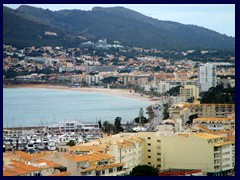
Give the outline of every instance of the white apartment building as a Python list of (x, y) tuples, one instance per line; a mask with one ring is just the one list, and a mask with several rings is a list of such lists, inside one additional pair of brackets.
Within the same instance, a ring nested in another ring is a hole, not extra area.
[(216, 66), (212, 64), (208, 63), (204, 64), (199, 67), (199, 78), (200, 92), (208, 91), (210, 89), (208, 88), (215, 87), (217, 85), (216, 72)]
[(60, 122), (56, 124), (51, 125), (50, 124), (49, 129), (57, 131), (57, 130), (61, 132), (68, 132), (85, 131), (90, 131), (90, 130), (94, 131), (98, 131), (99, 129), (99, 124), (97, 123), (83, 123), (82, 121), (74, 120), (72, 121), (68, 121)]
[(166, 92), (170, 90), (170, 84), (163, 81), (159, 81), (161, 82), (157, 83), (156, 87), (156, 91), (161, 94)]

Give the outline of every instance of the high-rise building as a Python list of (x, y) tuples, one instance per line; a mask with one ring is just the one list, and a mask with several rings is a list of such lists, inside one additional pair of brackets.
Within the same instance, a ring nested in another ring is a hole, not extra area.
[(199, 67), (199, 78), (200, 92), (207, 91), (210, 89), (208, 88), (215, 87), (217, 85), (216, 72), (216, 66), (212, 64), (208, 63), (204, 64)]

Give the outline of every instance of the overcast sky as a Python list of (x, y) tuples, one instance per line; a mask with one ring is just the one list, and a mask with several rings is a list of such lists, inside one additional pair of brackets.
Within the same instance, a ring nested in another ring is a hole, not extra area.
[[(204, 27), (218, 32), (222, 34), (226, 34), (226, 35), (235, 37), (235, 5), (233, 4), (173, 4), (25, 4), (31, 6), (40, 7), (44, 9), (49, 9), (54, 11), (59, 10), (66, 9), (70, 9), (91, 10), (94, 6), (107, 7), (111, 7), (120, 6), (128, 8), (136, 11), (148, 16), (161, 20), (168, 20), (177, 22), (185, 24), (192, 24)], [(22, 4), (3, 4), (14, 9), (15, 9)]]

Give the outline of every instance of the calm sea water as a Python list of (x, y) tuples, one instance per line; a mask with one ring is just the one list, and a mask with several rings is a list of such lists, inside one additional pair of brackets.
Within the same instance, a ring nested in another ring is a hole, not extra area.
[(132, 121), (136, 117), (138, 116), (140, 107), (144, 109), (151, 103), (132, 99), (95, 93), (76, 92), (64, 90), (34, 89), (36, 88), (3, 88), (3, 127), (21, 127), (30, 126), (49, 125), (60, 121), (75, 120), (82, 120), (86, 122), (95, 122), (99, 120), (103, 121), (107, 120), (110, 122), (114, 122), (115, 118), (118, 116), (122, 117), (122, 122)]

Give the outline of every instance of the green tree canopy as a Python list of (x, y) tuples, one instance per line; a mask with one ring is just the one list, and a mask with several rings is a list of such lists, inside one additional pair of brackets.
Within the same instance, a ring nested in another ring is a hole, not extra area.
[(158, 176), (158, 172), (159, 172), (158, 168), (152, 166), (144, 165), (139, 165), (135, 167), (134, 167), (132, 171), (131, 171), (129, 175), (132, 176)]
[(172, 88), (168, 91), (166, 92), (171, 96), (178, 96), (180, 94), (180, 90), (181, 86), (177, 86)]
[(75, 146), (76, 144), (74, 140), (70, 140), (66, 145), (71, 146)]
[(115, 133), (118, 134), (119, 132), (123, 132), (123, 127), (122, 129), (121, 122), (122, 118), (120, 117), (116, 117), (115, 120), (114, 124), (115, 128)]
[(232, 104), (230, 103), (235, 103), (235, 88), (231, 88), (229, 85), (227, 88), (224, 88), (223, 84), (220, 84), (215, 87), (211, 87), (207, 92), (204, 92), (200, 93), (201, 99), (200, 103), (212, 103), (216, 104), (219, 103), (223, 103), (223, 104), (227, 103)]
[(154, 117), (154, 112), (152, 108), (152, 105), (148, 106), (146, 109), (147, 111), (146, 113), (148, 116), (150, 122)]
[[(141, 124), (145, 124), (148, 123), (148, 119), (146, 117), (142, 117), (141, 122)], [(140, 117), (137, 117), (134, 119), (135, 123), (140, 123), (139, 118)]]
[(108, 122), (109, 121), (104, 121), (103, 126), (103, 128), (104, 132), (108, 134), (112, 134), (114, 129), (114, 125)]

